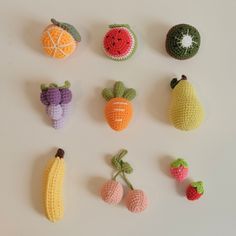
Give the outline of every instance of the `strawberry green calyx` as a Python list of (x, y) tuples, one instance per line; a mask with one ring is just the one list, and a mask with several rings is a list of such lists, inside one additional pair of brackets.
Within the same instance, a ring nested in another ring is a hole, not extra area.
[(111, 28), (124, 27), (130, 29), (130, 26), (127, 24), (113, 24), (109, 25), (109, 28)]
[(45, 91), (49, 89), (50, 88), (56, 88), (61, 89), (65, 88), (69, 89), (71, 85), (69, 81), (65, 81), (64, 84), (65, 85), (59, 86), (55, 83), (50, 83), (49, 85), (43, 84), (41, 84), (40, 88), (41, 86), (41, 91)]
[(65, 30), (72, 35), (75, 40), (75, 41), (79, 42), (81, 41), (81, 37), (79, 33), (74, 26), (71, 25), (67, 23), (58, 22), (58, 21), (52, 18), (51, 21), (53, 24)]
[(107, 102), (113, 98), (117, 98), (119, 97), (124, 98), (130, 101), (134, 99), (136, 96), (136, 91), (132, 88), (126, 88), (123, 83), (122, 81), (116, 81), (114, 85), (113, 89), (109, 89), (107, 88), (103, 89), (102, 94), (102, 95)]
[(171, 165), (172, 168), (177, 168), (181, 166), (186, 167), (184, 168), (188, 168), (188, 163), (183, 159), (178, 158), (178, 159), (172, 162)]
[(197, 181), (199, 182), (195, 182), (191, 183), (191, 186), (195, 188), (196, 188), (196, 189), (199, 194), (203, 194), (204, 192), (203, 182), (201, 181)]
[(122, 159), (128, 152), (127, 150), (123, 149), (116, 155), (114, 156), (113, 157), (111, 161), (113, 168), (117, 171), (113, 177), (113, 178), (111, 179), (116, 180), (116, 177), (119, 176), (122, 178), (130, 189), (134, 189), (132, 185), (126, 176), (126, 174), (131, 174), (133, 172), (133, 168), (131, 166), (128, 162), (124, 162)]

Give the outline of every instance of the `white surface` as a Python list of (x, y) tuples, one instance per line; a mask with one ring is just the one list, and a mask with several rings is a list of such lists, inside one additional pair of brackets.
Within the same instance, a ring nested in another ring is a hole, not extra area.
[[(115, 1), (55, 1), (42, 0), (38, 1), (23, 0), (25, 1), (2, 1), (0, 10), (1, 32), (0, 40), (1, 66), (0, 104), (1, 108), (1, 150), (0, 181), (1, 185), (0, 220), (0, 235), (8, 236), (77, 235), (87, 236), (98, 235), (157, 235), (172, 236), (199, 235), (203, 236), (218, 235), (235, 235), (236, 205), (235, 170), (236, 166), (235, 149), (236, 128), (235, 124), (236, 116), (235, 44), (236, 40), (235, 21), (236, 2), (232, 0), (224, 1), (169, 1), (163, 0), (129, 1), (125, 0)], [(127, 159), (133, 166), (135, 170), (130, 179), (136, 187), (145, 190), (149, 198), (150, 204), (146, 212), (139, 215), (133, 215), (123, 206), (112, 207), (102, 202), (98, 195), (101, 184), (110, 177), (111, 169), (108, 164), (108, 158), (121, 148), (127, 148), (129, 152)], [(179, 131), (170, 126), (166, 118), (170, 92), (169, 83), (172, 76), (186, 74), (195, 87), (206, 111), (206, 120), (198, 130), (187, 133)], [(65, 149), (67, 169), (65, 189), (65, 217), (60, 223), (52, 224), (42, 215), (41, 198), (41, 177), (46, 162), (60, 145)], [(135, 107), (135, 118), (127, 130), (121, 133), (116, 133), (109, 129), (103, 118), (103, 108), (105, 103), (100, 95), (101, 89), (112, 84), (112, 80), (123, 80), (126, 85), (137, 89), (138, 95), (134, 101)], [(74, 110), (70, 120), (65, 129), (57, 132), (51, 128), (39, 100), (39, 85), (43, 82), (61, 82), (65, 80), (71, 80), (74, 96)], [(41, 32), (48, 23), (51, 17), (73, 24), (78, 28), (82, 36), (82, 42), (75, 54), (66, 61), (53, 60), (42, 53), (39, 42)], [(105, 57), (101, 49), (102, 38), (109, 23), (129, 23), (138, 36), (139, 48), (133, 58), (123, 63), (113, 62)], [(185, 61), (176, 61), (165, 54), (164, 45), (165, 35), (172, 25), (183, 22), (191, 24), (198, 28), (202, 37), (202, 44), (199, 52), (193, 59)], [(175, 156), (183, 157), (190, 163), (190, 178), (194, 180), (204, 180), (206, 187), (206, 195), (196, 203), (189, 202), (182, 196), (184, 185), (177, 186), (174, 180), (167, 175), (169, 162)]]

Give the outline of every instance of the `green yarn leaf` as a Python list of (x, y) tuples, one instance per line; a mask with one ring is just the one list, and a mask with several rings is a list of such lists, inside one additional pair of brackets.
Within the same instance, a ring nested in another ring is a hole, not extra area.
[(118, 81), (117, 81), (114, 86), (113, 93), (114, 93), (114, 97), (121, 97), (123, 96), (125, 91), (125, 87), (123, 83), (124, 82)]
[(125, 98), (130, 101), (134, 99), (136, 96), (136, 91), (132, 88), (128, 88), (130, 89), (126, 89), (124, 93), (123, 98)]
[(81, 41), (81, 37), (79, 33), (73, 25), (66, 23), (59, 22), (52, 18), (51, 21), (53, 24), (57, 26), (62, 28), (72, 35), (75, 40), (75, 41), (79, 42)]
[(111, 163), (112, 163), (113, 168), (119, 171), (122, 169), (121, 165), (119, 161), (119, 159), (118, 161), (115, 155), (112, 159)]
[(125, 149), (122, 149), (116, 156), (117, 159), (120, 160), (129, 152)]
[(41, 84), (40, 89), (41, 87), (41, 91), (44, 91), (48, 89), (48, 88), (45, 84)]
[(130, 26), (127, 24), (113, 24), (109, 25), (109, 28), (111, 28), (124, 27), (130, 29)]
[(113, 97), (114, 99), (114, 95), (112, 89), (105, 88), (104, 90), (103, 88), (102, 95), (106, 101), (108, 101), (112, 99)]
[(188, 163), (183, 159), (180, 159), (180, 158), (176, 160), (171, 163), (171, 167), (176, 168), (181, 167), (179, 166), (184, 166), (186, 169), (188, 167)]
[(196, 188), (198, 193), (201, 194), (205, 193), (204, 192), (203, 182), (201, 181), (197, 181), (199, 182), (195, 182), (191, 183), (191, 187), (192, 186)]
[(66, 89), (70, 88), (71, 85), (69, 81), (65, 81), (63, 86), (59, 87), (62, 88), (68, 88)]
[(131, 166), (128, 162), (123, 162), (121, 159), (120, 164), (121, 162), (122, 171), (127, 174), (131, 174), (133, 172), (133, 168)]
[(50, 83), (49, 86), (49, 88), (58, 88), (58, 85), (55, 83)]

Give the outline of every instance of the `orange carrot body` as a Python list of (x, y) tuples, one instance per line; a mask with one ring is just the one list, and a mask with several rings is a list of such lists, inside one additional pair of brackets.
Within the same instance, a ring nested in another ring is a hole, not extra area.
[(105, 117), (107, 121), (111, 128), (117, 131), (121, 131), (127, 127), (132, 117), (133, 111), (132, 105), (127, 99), (119, 97), (111, 99), (106, 105), (105, 110)]

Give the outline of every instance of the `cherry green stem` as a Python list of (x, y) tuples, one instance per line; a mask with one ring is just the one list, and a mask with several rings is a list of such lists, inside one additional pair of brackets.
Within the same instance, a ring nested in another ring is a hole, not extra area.
[(130, 182), (127, 178), (124, 172), (122, 170), (122, 175), (121, 176), (131, 190), (135, 190), (134, 189), (131, 183)]
[(120, 176), (120, 173), (123, 171), (118, 171), (112, 178), (112, 180), (116, 180), (116, 178), (119, 174)]

